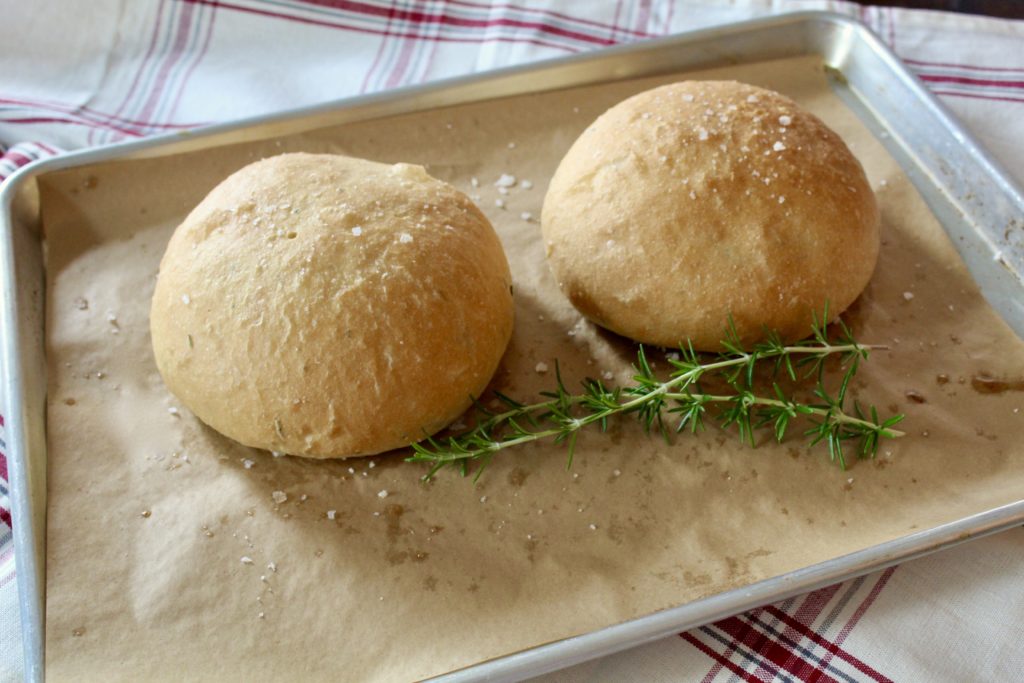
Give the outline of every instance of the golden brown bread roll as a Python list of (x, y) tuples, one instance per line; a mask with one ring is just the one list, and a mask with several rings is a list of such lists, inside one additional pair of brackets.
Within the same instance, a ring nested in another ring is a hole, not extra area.
[(788, 340), (808, 335), (813, 311), (821, 312), (827, 300), (831, 314), (839, 314), (857, 298), (873, 273), (879, 248), (879, 210), (862, 168), (842, 140), (819, 119), (779, 93), (735, 82), (679, 82), (641, 93), (611, 108), (580, 136), (563, 159), (552, 180), (543, 206), (542, 225), (550, 266), (562, 290), (588, 319), (635, 340), (670, 347), (689, 339), (698, 350), (717, 350), (730, 314), (743, 341), (748, 344), (762, 337), (764, 327), (777, 330)]
[(157, 365), (169, 389), (206, 424), (248, 446), (312, 457), (341, 457), (376, 453), (411, 443), (439, 430), (463, 412), (491, 379), (510, 337), (513, 319), (510, 271), (501, 245), (489, 221), (465, 195), (411, 164), (388, 165), (334, 155), (285, 154), (248, 165), (219, 184), (176, 229), (162, 261), (151, 310), (151, 331)]

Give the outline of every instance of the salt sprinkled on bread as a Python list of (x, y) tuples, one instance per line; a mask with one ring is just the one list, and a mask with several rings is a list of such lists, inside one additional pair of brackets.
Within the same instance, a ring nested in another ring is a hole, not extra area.
[(758, 341), (767, 327), (792, 340), (808, 334), (813, 314), (828, 306), (835, 315), (854, 302), (872, 275), (879, 248), (879, 210), (861, 165), (838, 136), (816, 117), (782, 94), (740, 83), (707, 81), (674, 83), (635, 95), (605, 112), (573, 144), (554, 175), (543, 206), (542, 227), (549, 264), (562, 290), (585, 316), (600, 325), (638, 341), (669, 347), (689, 339), (697, 350), (718, 350), (730, 314), (744, 344)]
[(409, 164), (388, 165), (333, 155), (286, 154), (261, 161), (241, 169), (217, 186), (174, 232), (162, 261), (151, 309), (151, 331), (156, 362), (168, 388), (207, 425), (244, 444), (273, 451), (319, 458), (372, 454), (407, 445), (441, 429), (462, 413), (491, 379), (511, 335), (513, 316), (510, 272), (501, 244), (488, 220), (464, 194)]

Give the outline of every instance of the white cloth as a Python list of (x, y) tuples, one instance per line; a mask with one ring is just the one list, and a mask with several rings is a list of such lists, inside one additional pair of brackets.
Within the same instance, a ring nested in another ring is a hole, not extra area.
[[(557, 0), (494, 2), (483, 0), (319, 0), (151, 0), (94, 0), (86, 11), (55, 0), (5, 1), (0, 7), (4, 30), (0, 61), (0, 179), (42, 155), (259, 114), (361, 93), (526, 62), (773, 13), (826, 8), (860, 16), (915, 70), (1019, 181), (1024, 179), (1024, 24), (962, 15), (860, 6), (822, 0), (733, 0), (672, 2), (668, 0)], [(1024, 530), (1014, 530), (853, 582), (545, 677), (544, 681), (802, 680), (1018, 680), (1024, 664), (1020, 643), (1024, 621)], [(6, 516), (0, 537), (0, 680), (18, 680), (22, 668), (12, 544)], [(10, 510), (5, 467), (0, 480), (0, 513)], [(773, 644), (789, 652), (776, 663)]]

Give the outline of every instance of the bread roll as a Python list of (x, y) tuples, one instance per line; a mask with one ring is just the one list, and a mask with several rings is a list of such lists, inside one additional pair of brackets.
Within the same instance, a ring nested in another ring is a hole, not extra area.
[(585, 316), (596, 323), (637, 341), (671, 347), (689, 339), (697, 350), (718, 350), (730, 313), (743, 343), (754, 343), (767, 327), (792, 340), (808, 335), (813, 312), (821, 313), (827, 301), (832, 315), (845, 310), (864, 289), (875, 267), (879, 246), (879, 208), (860, 164), (836, 133), (791, 100), (775, 92), (735, 82), (679, 82), (641, 93), (611, 108), (579, 137), (557, 168), (543, 206), (542, 225), (550, 266), (562, 290)]
[(203, 422), (241, 443), (258, 448), (317, 458), (372, 454), (407, 445), (439, 430), (463, 412), (491, 379), (510, 337), (513, 318), (510, 272), (502, 247), (489, 221), (466, 196), (411, 164), (388, 165), (332, 155), (286, 154), (251, 164), (220, 183), (176, 229), (163, 258), (151, 308), (151, 331), (156, 362), (168, 388)]

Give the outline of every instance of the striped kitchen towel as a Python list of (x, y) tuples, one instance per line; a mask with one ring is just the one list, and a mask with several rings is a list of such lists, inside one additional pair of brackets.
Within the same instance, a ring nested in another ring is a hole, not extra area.
[[(274, 0), (155, 0), (129, 3), (99, 0), (77, 13), (58, 0), (4, 4), (4, 47), (0, 55), (0, 181), (36, 159), (64, 151), (115, 143), (349, 96), (559, 56), (777, 12), (825, 8), (858, 16), (881, 36), (1018, 179), (1024, 179), (1024, 23), (822, 0)], [(753, 681), (1016, 680), (1024, 669), (1024, 590), (1024, 531), (1014, 531), (732, 618), (546, 677), (545, 681)], [(21, 669), (15, 577), (5, 444), (0, 443), (0, 680), (18, 680)]]
[(9, 149), (0, 144), (0, 183), (11, 175), (18, 169), (36, 160), (59, 154), (59, 149), (41, 142), (23, 142), (15, 144)]

